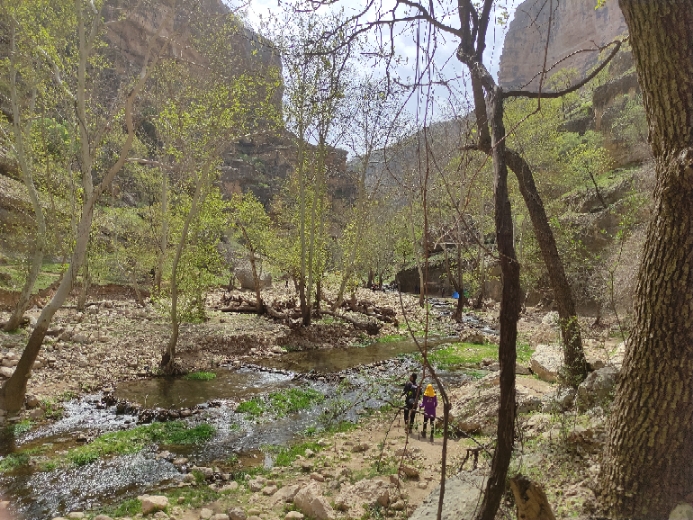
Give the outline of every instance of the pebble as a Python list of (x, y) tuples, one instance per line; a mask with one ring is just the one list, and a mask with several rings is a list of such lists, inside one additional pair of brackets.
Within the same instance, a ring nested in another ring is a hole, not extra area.
[(70, 512), (67, 516), (68, 519), (81, 519), (85, 518), (85, 514), (82, 512)]
[(302, 520), (306, 517), (303, 514), (297, 511), (291, 511), (286, 514), (285, 519), (286, 520)]
[(201, 509), (201, 510), (199, 514), (199, 518), (202, 520), (209, 520), (214, 514), (213, 510), (206, 508)]
[(324, 476), (319, 473), (312, 473), (310, 476), (311, 479), (316, 481), (319, 482), (324, 482), (325, 478)]

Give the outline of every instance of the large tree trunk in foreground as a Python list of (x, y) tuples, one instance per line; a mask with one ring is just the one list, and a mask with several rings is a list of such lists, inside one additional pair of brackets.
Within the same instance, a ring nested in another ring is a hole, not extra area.
[(600, 476), (601, 504), (606, 517), (622, 519), (667, 518), (671, 510), (693, 490), (693, 402), (691, 385), (693, 381), (693, 34), (693, 0), (663, 1), (619, 0), (630, 32), (631, 41), (649, 125), (649, 137), (655, 159), (656, 175), (653, 216), (647, 231), (635, 298), (635, 318), (610, 419), (610, 429)]
[(500, 399), (498, 416), (497, 439), (486, 490), (477, 520), (493, 520), (495, 516), (506, 488), (506, 479), (514, 443), (515, 405), (515, 376), (517, 325), (520, 309), (520, 292), (519, 267), (514, 250), (512, 214), (507, 185), (507, 167), (505, 161), (505, 131), (503, 123), (503, 105), (502, 90), (497, 86), (491, 94), (493, 155), (495, 178), (494, 192), (496, 237), (501, 264), (502, 280), (502, 294), (500, 314), (500, 334), (499, 351), (500, 373)]

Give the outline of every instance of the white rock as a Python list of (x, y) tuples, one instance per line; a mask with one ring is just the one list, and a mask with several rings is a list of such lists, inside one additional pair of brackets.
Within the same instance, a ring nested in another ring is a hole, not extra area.
[(303, 514), (297, 511), (291, 511), (286, 514), (285, 519), (286, 520), (302, 520), (306, 517)]
[(10, 378), (13, 374), (15, 370), (14, 368), (4, 367), (5, 366), (1, 367), (0, 368), (0, 376), (7, 378)]
[(137, 498), (141, 501), (142, 507), (142, 513), (145, 515), (159, 511), (163, 510), (168, 506), (169, 502), (167, 497), (163, 496), (155, 496), (144, 495)]
[(387, 506), (390, 500), (389, 488), (387, 483), (380, 479), (373, 479), (369, 480), (362, 480), (353, 485), (345, 485), (335, 500), (335, 507), (341, 511), (347, 512), (349, 517), (360, 518), (362, 514), (364, 506), (368, 506), (373, 507), (378, 505), (383, 506)]
[(322, 496), (319, 486), (316, 482), (311, 482), (305, 486), (298, 492), (294, 498), (294, 503), (303, 514), (317, 520), (335, 520), (336, 515), (326, 498)]
[[(285, 503), (292, 502), (299, 489), (299, 485), (291, 485), (280, 488), (273, 496), (273, 504), (276, 505)], [(246, 520), (244, 519), (234, 519), (237, 520)]]
[(199, 514), (199, 518), (202, 520), (209, 520), (214, 514), (213, 510), (206, 508), (201, 509), (201, 510)]
[(669, 517), (669, 520), (693, 520), (693, 505), (686, 503), (680, 503), (673, 509)]
[(563, 354), (562, 350), (559, 346), (551, 345), (538, 345), (531, 358), (530, 365), (533, 372), (541, 379), (550, 382), (556, 382), (561, 368), (563, 365)]

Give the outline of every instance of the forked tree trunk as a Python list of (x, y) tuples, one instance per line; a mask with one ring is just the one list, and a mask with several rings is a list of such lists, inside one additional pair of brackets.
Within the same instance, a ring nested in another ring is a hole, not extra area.
[(601, 503), (605, 516), (618, 519), (667, 518), (671, 510), (693, 490), (693, 201), (693, 31), (693, 0), (662, 0), (655, 2), (639, 0), (619, 0), (628, 27), (649, 125), (649, 138), (655, 160), (656, 178), (653, 215), (647, 231), (635, 297), (635, 317), (610, 418), (610, 428), (600, 476)]
[[(581, 334), (571, 287), (566, 276), (563, 264), (558, 252), (553, 232), (549, 223), (543, 203), (535, 184), (531, 168), (521, 154), (506, 148), (504, 160), (515, 175), (532, 223), (534, 231), (549, 278), (550, 285), (556, 302), (564, 354), (564, 370), (562, 374), (562, 381), (572, 387), (576, 387), (587, 377), (587, 365), (582, 344)], [(479, 137), (478, 149), (491, 156), (493, 151), (490, 145), (490, 139), (486, 136), (488, 127), (486, 109), (481, 81), (473, 76), (472, 80)]]
[(477, 520), (493, 520), (495, 516), (506, 488), (506, 479), (514, 444), (515, 406), (515, 373), (517, 330), (520, 308), (520, 272), (513, 245), (513, 222), (507, 184), (507, 167), (505, 161), (505, 130), (503, 122), (503, 91), (496, 87), (490, 94), (490, 102), (492, 110), (492, 137), (493, 145), (495, 222), (498, 252), (501, 264), (502, 288), (501, 308), (499, 317), (500, 323), (499, 359), (500, 367), (500, 394), (496, 446), (491, 465), (491, 471)]

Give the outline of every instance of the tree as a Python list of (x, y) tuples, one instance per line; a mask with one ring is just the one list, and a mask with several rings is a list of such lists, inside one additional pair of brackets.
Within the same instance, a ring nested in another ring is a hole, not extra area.
[(69, 34), (70, 29), (74, 29), (74, 19), (71, 15), (69, 2), (50, 2), (42, 1), (22, 3), (2, 1), (0, 7), (5, 32), (9, 41), (6, 56), (1, 62), (3, 79), (9, 86), (9, 130), (6, 141), (16, 160), (33, 208), (36, 225), (26, 278), (16, 306), (2, 330), (12, 331), (17, 329), (29, 304), (30, 298), (41, 268), (47, 247), (48, 235), (45, 214), (36, 180), (41, 144), (34, 140), (37, 127), (46, 130), (46, 124), (34, 124), (48, 114), (57, 96), (51, 81), (52, 74), (49, 66), (58, 52), (58, 42)]
[[(133, 114), (135, 102), (146, 81), (151, 66), (167, 43), (159, 41), (158, 34), (150, 40), (145, 59), (138, 73), (127, 79), (126, 84), (115, 98), (119, 102), (109, 108), (94, 106), (102, 100), (95, 91), (104, 86), (102, 73), (106, 70), (93, 67), (103, 28), (102, 14), (93, 2), (76, 1), (71, 15), (76, 19), (75, 32), (65, 44), (65, 52), (52, 57), (53, 79), (72, 102), (74, 112), (69, 115), (79, 123), (79, 151), (77, 159), (82, 189), (82, 207), (68, 269), (64, 273), (61, 282), (50, 302), (43, 308), (13, 375), (5, 383), (0, 391), (0, 408), (13, 412), (19, 411), (23, 405), (29, 375), (54, 315), (68, 296), (85, 259), (96, 203), (126, 162), (135, 137)], [(117, 147), (100, 180), (95, 175), (94, 166), (97, 154), (101, 151), (102, 143), (109, 131), (120, 132), (123, 125), (126, 129), (126, 135)], [(114, 87), (112, 83), (107, 85), (112, 93)], [(159, 29), (170, 20), (164, 19)]]
[(333, 128), (344, 97), (345, 79), (351, 54), (351, 42), (345, 42), (343, 31), (333, 30), (344, 22), (337, 16), (322, 19), (290, 10), (291, 26), (283, 20), (281, 30), (275, 39), (282, 51), (286, 80), (285, 89), (287, 126), (296, 134), (297, 164), (288, 188), (296, 202), (295, 238), (298, 249), (298, 268), (296, 272), (303, 326), (311, 325), (313, 302), (319, 307), (321, 282), (325, 271), (327, 258), (326, 249), (327, 239), (326, 216), (329, 203), (327, 189), (329, 158), (333, 151)]
[(251, 267), (256, 298), (257, 313), (261, 313), (264, 307), (261, 294), (261, 273), (260, 269), (262, 257), (267, 255), (267, 251), (271, 246), (272, 242), (271, 221), (262, 204), (251, 192), (241, 195), (235, 194), (232, 198), (230, 203), (231, 209), (230, 218), (231, 228), (235, 237), (245, 248), (248, 252), (247, 257)]
[[(276, 84), (272, 78), (268, 80), (245, 75), (230, 79), (219, 71), (207, 70), (206, 74), (189, 74), (188, 65), (168, 63), (158, 72), (163, 98), (160, 112), (156, 118), (157, 133), (162, 142), (165, 168), (177, 173), (178, 195), (184, 211), (178, 214), (179, 227), (175, 231), (176, 241), (169, 278), (171, 334), (162, 355), (161, 370), (172, 374), (181, 321), (190, 317), (201, 319), (204, 315), (204, 293), (210, 282), (203, 274), (211, 269), (219, 255), (216, 246), (222, 235), (223, 205), (221, 207), (219, 190), (215, 183), (223, 153), (235, 139), (257, 130), (257, 124), (264, 121), (262, 115), (271, 120), (273, 90), (267, 87), (266, 99), (252, 94), (260, 91), (256, 86), (268, 87), (268, 81)], [(181, 297), (186, 297), (185, 305), (179, 307)], [(184, 266), (196, 266), (192, 272)]]
[(635, 315), (609, 423), (609, 432), (600, 477), (601, 504), (607, 517), (623, 519), (667, 518), (671, 510), (690, 493), (693, 480), (693, 401), (690, 396), (693, 377), (693, 273), (691, 257), (693, 238), (693, 126), (693, 39), (690, 28), (693, 23), (693, 1), (663, 1), (619, 0), (628, 28), (649, 126), (649, 140), (655, 161), (654, 211), (647, 230), (635, 298)]

